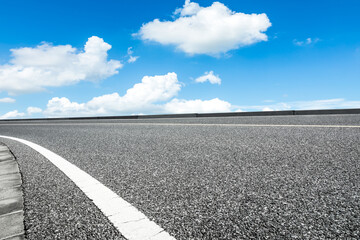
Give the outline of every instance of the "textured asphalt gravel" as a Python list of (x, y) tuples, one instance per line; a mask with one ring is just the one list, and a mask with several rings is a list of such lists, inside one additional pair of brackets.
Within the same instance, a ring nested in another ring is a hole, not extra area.
[[(360, 239), (360, 128), (264, 127), (164, 125), (136, 125), (137, 122), (200, 123), (210, 123), (291, 124), (360, 125), (360, 115), (323, 115), (316, 116), (238, 117), (225, 118), (128, 120), (106, 121), (89, 121), (82, 125), (82, 121), (71, 122), (18, 124), (0, 123), (0, 134), (22, 138), (39, 144), (60, 155), (100, 181), (139, 209), (177, 239)], [(26, 214), (25, 223), (29, 237), (45, 236), (63, 238), (68, 234), (80, 238), (85, 238), (88, 231), (92, 238), (110, 239), (120, 237), (99, 212), (69, 180), (48, 162), (26, 147), (10, 140), (0, 139), (8, 145), (19, 159), (19, 164), (24, 176)], [(121, 124), (121, 122), (132, 122), (135, 124)]]

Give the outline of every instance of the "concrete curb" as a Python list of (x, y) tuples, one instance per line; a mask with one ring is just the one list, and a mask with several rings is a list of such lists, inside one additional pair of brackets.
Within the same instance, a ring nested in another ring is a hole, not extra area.
[(214, 113), (199, 113), (177, 114), (171, 114), (149, 115), (142, 115), (120, 116), (109, 116), (87, 117), (82, 117), (48, 118), (40, 118), (18, 119), (1, 119), (0, 122), (26, 121), (39, 121), (62, 120), (98, 120), (125, 119), (144, 119), (167, 118), (190, 118), (213, 117), (230, 117), (253, 116), (275, 116), (298, 115), (317, 115), (340, 114), (360, 114), (360, 108), (356, 109), (334, 109), (312, 110), (297, 110), (275, 111), (269, 111), (247, 112), (236, 112)]
[(24, 207), (23, 194), (21, 186), (22, 184), (22, 180), (17, 162), (16, 162), (15, 158), (6, 145), (0, 143), (0, 230), (0, 240), (17, 239), (25, 239), (24, 222)]

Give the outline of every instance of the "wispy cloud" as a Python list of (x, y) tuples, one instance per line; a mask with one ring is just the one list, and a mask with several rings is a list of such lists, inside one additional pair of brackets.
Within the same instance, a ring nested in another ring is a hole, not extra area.
[(307, 40), (300, 41), (296, 39), (293, 40), (294, 45), (298, 46), (302, 46), (311, 45), (315, 44), (321, 40), (318, 38), (313, 38), (315, 39), (309, 38), (305, 39)]
[(248, 111), (268, 111), (272, 110), (276, 111), (283, 110), (305, 110), (328, 109), (337, 109), (356, 108), (360, 108), (360, 101), (351, 101), (341, 98), (335, 99), (316, 100), (304, 101), (282, 102), (272, 104), (262, 105), (238, 106), (240, 109)]
[(11, 98), (10, 98), (6, 97), (8, 98), (0, 98), (0, 103), (12, 103), (16, 101), (15, 99)]
[(129, 63), (133, 63), (140, 57), (138, 56), (133, 56), (133, 52), (132, 47), (129, 47), (127, 51), (127, 56), (129, 57), (127, 61)]
[(136, 60), (140, 57), (138, 56), (129, 56), (129, 58), (127, 62), (130, 63), (134, 63), (136, 61), (138, 61)]
[(195, 79), (196, 82), (202, 83), (208, 81), (212, 84), (219, 84), (219, 85), (221, 84), (221, 80), (219, 76), (218, 75), (214, 75), (214, 72), (212, 71), (208, 71), (210, 72), (205, 72), (204, 75), (201, 76)]

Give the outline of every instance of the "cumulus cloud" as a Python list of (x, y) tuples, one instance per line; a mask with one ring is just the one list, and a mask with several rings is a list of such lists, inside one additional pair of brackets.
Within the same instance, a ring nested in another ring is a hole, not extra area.
[(1, 116), (0, 115), (0, 119), (6, 119), (17, 118), (25, 116), (27, 114), (20, 112), (17, 111), (19, 110), (13, 110), (15, 111), (11, 111)]
[(296, 39), (293, 40), (293, 43), (298, 46), (304, 46), (314, 44), (318, 42), (319, 41), (321, 40), (318, 38), (313, 39), (311, 38), (307, 38), (306, 40), (302, 41), (300, 41)]
[(216, 98), (209, 100), (199, 100), (201, 99), (193, 100), (188, 100), (174, 99), (171, 101), (165, 104), (164, 107), (165, 112), (172, 113), (200, 113), (221, 112), (230, 112), (231, 110), (231, 104), (225, 101)]
[(194, 2), (190, 2), (190, 0), (186, 0), (185, 3), (182, 8), (177, 8), (174, 13), (175, 15), (180, 14), (180, 16), (189, 16), (194, 15), (200, 11), (202, 9), (199, 4)]
[(176, 73), (169, 73), (165, 75), (149, 76), (143, 76), (141, 83), (135, 84), (132, 88), (128, 89), (125, 95), (120, 97), (118, 93), (115, 93), (94, 98), (86, 105), (92, 109), (97, 109), (106, 107), (106, 109), (111, 110), (122, 112), (125, 111), (140, 111), (145, 110), (151, 106), (151, 104), (159, 102), (166, 101), (177, 95), (181, 88), (181, 86), (178, 81)]
[(264, 111), (275, 111), (271, 108), (269, 107), (265, 107), (261, 110)]
[(33, 48), (27, 47), (16, 49), (11, 49), (12, 54), (12, 58), (8, 64), (0, 65), (0, 91), (6, 91), (11, 95), (30, 92), (42, 91), (47, 87), (56, 87), (74, 84), (84, 80), (93, 81), (104, 79), (118, 73), (118, 70), (123, 66), (118, 60), (107, 60), (107, 51), (111, 49), (111, 45), (107, 43), (101, 38), (94, 36), (89, 38), (84, 47), (83, 52), (69, 45), (62, 45), (54, 46), (45, 42)]
[(0, 103), (12, 103), (16, 101), (15, 99), (11, 98), (10, 98), (6, 97), (8, 98), (0, 98)]
[(28, 107), (27, 110), (27, 114), (30, 115), (37, 113), (41, 113), (42, 111), (42, 109), (37, 107)]
[(93, 98), (89, 102), (83, 103), (72, 102), (66, 98), (54, 98), (49, 101), (47, 105), (47, 109), (43, 112), (46, 116), (72, 116), (95, 115), (120, 114), (128, 114), (136, 112), (144, 112), (155, 111), (161, 109), (155, 103), (166, 101), (176, 96), (180, 90), (181, 86), (178, 81), (176, 73), (169, 73), (165, 75), (149, 76), (143, 76), (141, 83), (135, 84), (132, 88), (128, 89), (125, 95), (121, 96), (117, 93), (108, 94)]
[(259, 14), (248, 14), (232, 11), (226, 6), (219, 2), (214, 2), (210, 7), (201, 7), (199, 4), (186, 0), (184, 6), (175, 11), (175, 19), (172, 21), (162, 21), (156, 19), (143, 25), (137, 34), (143, 40), (147, 40), (157, 42), (164, 45), (174, 45), (180, 50), (190, 55), (199, 54), (218, 55), (240, 47), (250, 45), (262, 41), (267, 41), (267, 35), (264, 33), (271, 25), (270, 21), (265, 13)]
[(185, 100), (174, 98), (181, 89), (181, 85), (178, 80), (176, 73), (169, 73), (165, 75), (149, 76), (143, 76), (141, 83), (137, 83), (122, 96), (117, 93), (108, 94), (96, 97), (87, 102), (83, 103), (73, 102), (64, 97), (60, 98), (56, 97), (48, 101), (47, 108), (42, 112), (46, 116), (52, 117), (69, 116), (88, 116), (95, 115), (132, 114), (174, 113), (195, 112), (223, 112), (230, 111), (231, 104), (216, 98), (211, 100)]
[(5, 114), (0, 116), (0, 119), (6, 119), (19, 118), (27, 116), (30, 116), (35, 113), (41, 113), (42, 111), (42, 109), (35, 107), (28, 107), (27, 109), (27, 113), (21, 112), (17, 111), (19, 110), (15, 110), (5, 113)]
[(197, 82), (202, 83), (208, 81), (212, 84), (219, 84), (219, 85), (221, 84), (221, 80), (219, 76), (218, 75), (214, 75), (214, 72), (212, 71), (208, 72), (204, 72), (206, 73), (204, 75), (199, 77), (194, 80)]
[(71, 102), (68, 98), (62, 97), (63, 98), (55, 97), (48, 101), (47, 107), (44, 111), (43, 113), (47, 116), (80, 116), (87, 115), (85, 111), (88, 111), (90, 115), (95, 113), (90, 112), (90, 110), (86, 109), (85, 104), (80, 104), (76, 102)]
[[(196, 113), (227, 112), (234, 111), (238, 112), (249, 111), (269, 111), (292, 110), (332, 109), (360, 108), (360, 101), (351, 101), (343, 99), (331, 99), (307, 101), (282, 102), (265, 105), (255, 105), (235, 106), (226, 101), (216, 98), (208, 100), (189, 100), (173, 98), (181, 88), (174, 73), (169, 74), (160, 76), (148, 77), (148, 81), (155, 81), (164, 78), (159, 82), (167, 82), (162, 90), (150, 97), (146, 97), (145, 92), (152, 92), (154, 85), (142, 82), (135, 85), (124, 96), (120, 96), (116, 93), (96, 97), (89, 101), (84, 103), (73, 102), (66, 98), (54, 98), (49, 101), (47, 105), (47, 109), (42, 113), (49, 117), (74, 116), (122, 115), (128, 115), (178, 113)], [(23, 115), (23, 113), (17, 113)]]

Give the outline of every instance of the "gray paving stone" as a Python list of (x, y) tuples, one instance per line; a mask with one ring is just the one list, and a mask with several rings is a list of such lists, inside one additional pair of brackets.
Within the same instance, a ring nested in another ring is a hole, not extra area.
[(18, 197), (17, 197), (0, 200), (0, 215), (8, 214), (16, 211), (23, 210), (23, 201), (22, 196)]
[(21, 177), (20, 174), (16, 173), (14, 173), (10, 174), (0, 175), (0, 190), (5, 189), (7, 189), (17, 187), (21, 185), (22, 183)]
[(11, 160), (15, 160), (16, 159), (12, 156), (14, 155), (4, 155), (0, 156), (0, 162)]
[[(22, 190), (21, 186), (16, 186), (18, 187), (13, 187), (5, 189), (0, 189), (0, 200), (11, 198), (24, 196), (22, 194)], [(1, 179), (0, 181), (1, 183)]]
[(0, 167), (5, 164), (10, 163), (12, 163), (16, 160), (12, 159), (7, 159), (9, 160), (0, 161)]
[(24, 207), (22, 189), (21, 187), (22, 181), (18, 165), (14, 157), (7, 147), (0, 143), (0, 230), (0, 240), (10, 240), (25, 239), (24, 230), (24, 222), (23, 211)]
[(2, 230), (0, 232), (0, 239), (7, 239), (10, 237), (16, 236), (22, 234), (24, 234), (23, 219), (23, 211), (18, 211), (10, 214), (2, 215), (0, 217), (0, 225)]
[(22, 240), (26, 239), (24, 234), (22, 232), (22, 234), (14, 236), (13, 236), (3, 239), (0, 240)]
[(15, 163), (17, 165), (16, 161), (14, 160), (16, 159), (9, 159), (7, 160), (1, 161), (0, 163), (0, 167), (7, 164), (11, 163)]
[(11, 154), (9, 150), (2, 150), (4, 151), (0, 151), (0, 156), (8, 154)]
[(0, 162), (0, 175), (8, 174), (13, 173), (19, 173), (19, 169), (17, 164), (16, 161), (8, 161), (6, 162)]
[(0, 145), (0, 152), (4, 151), (8, 151), (8, 150), (7, 146)]
[(17, 180), (17, 179), (21, 180), (21, 177), (19, 173), (8, 173), (10, 174), (6, 174), (0, 175), (0, 181), (13, 180)]
[(0, 152), (0, 157), (4, 158), (9, 157), (13, 157), (11, 153), (9, 152)]

